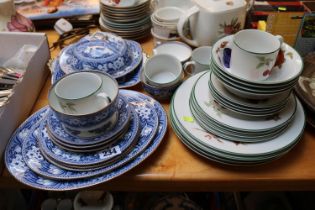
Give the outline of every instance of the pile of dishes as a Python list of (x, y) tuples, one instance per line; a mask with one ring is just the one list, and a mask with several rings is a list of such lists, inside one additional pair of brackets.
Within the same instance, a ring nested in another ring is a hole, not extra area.
[(150, 34), (151, 24), (150, 16), (151, 12), (150, 7), (150, 0), (132, 0), (126, 1), (101, 0), (100, 5), (101, 9), (99, 22), (101, 30), (115, 33), (122, 37), (127, 39), (138, 40), (146, 37)]
[(107, 73), (109, 74), (117, 80), (120, 88), (125, 88), (137, 85), (140, 81), (140, 74), (142, 66), (148, 57), (143, 52), (140, 44), (131, 40), (126, 40), (114, 34), (103, 32), (97, 32), (95, 33), (84, 37), (76, 43), (70, 45), (63, 49), (60, 53), (51, 63), (50, 67), (52, 74), (52, 84), (53, 84), (65, 75), (70, 73), (84, 71), (97, 71)]
[[(211, 71), (202, 72), (186, 80), (178, 89), (173, 97), (170, 110), (172, 128), (184, 144), (197, 153), (213, 161), (233, 165), (249, 165), (265, 163), (276, 159), (287, 153), (297, 144), (303, 133), (305, 122), (304, 110), (300, 102), (292, 92), (292, 88), (300, 74), (302, 67), (301, 58), (294, 49), (284, 43), (284, 57), (282, 65), (273, 69), (269, 78), (261, 81), (244, 79), (225, 66), (230, 64), (230, 53), (223, 52), (232, 40), (231, 35), (218, 41), (213, 47), (210, 67)], [(227, 54), (229, 59), (224, 58)], [(236, 87), (231, 88), (232, 84)]]
[[(166, 133), (167, 125), (167, 119), (166, 114), (161, 105), (150, 97), (137, 92), (125, 90), (119, 90), (116, 81), (107, 74), (94, 72), (80, 72), (68, 75), (53, 86), (49, 93), (49, 106), (43, 108), (31, 116), (16, 130), (7, 146), (5, 154), (5, 161), (8, 171), (19, 181), (29, 186), (39, 189), (56, 191), (77, 189), (91, 186), (108, 181), (130, 170), (139, 164), (155, 151)], [(83, 79), (87, 85), (81, 86)]]

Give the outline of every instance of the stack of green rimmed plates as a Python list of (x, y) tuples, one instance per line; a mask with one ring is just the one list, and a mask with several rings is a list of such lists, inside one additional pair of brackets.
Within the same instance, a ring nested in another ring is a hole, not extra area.
[(137, 40), (145, 37), (150, 34), (151, 24), (150, 13), (151, 15), (150, 4), (150, 0), (128, 1), (119, 1), (116, 5), (115, 1), (107, 0), (101, 0), (100, 2), (101, 12), (99, 21), (101, 29), (104, 31), (107, 31), (115, 33), (124, 38), (129, 39)]
[(276, 159), (282, 156), (291, 150), (298, 142), (303, 132), (305, 121), (304, 111), (299, 101), (291, 94), (287, 100), (287, 105), (276, 115), (265, 117), (253, 117), (240, 114), (229, 110), (219, 105), (214, 99), (211, 92), (208, 87), (210, 72), (204, 72), (196, 75), (185, 81), (177, 90), (172, 99), (170, 111), (171, 124), (175, 132), (185, 145), (195, 152), (211, 160), (225, 164), (240, 165), (262, 164)]
[(231, 92), (239, 96), (244, 98), (261, 99), (273, 97), (277, 97), (284, 94), (288, 95), (297, 82), (298, 78), (302, 71), (303, 67), (303, 63), (302, 59), (298, 53), (291, 47), (287, 44), (283, 43), (282, 46), (282, 51), (284, 55), (284, 62), (279, 66), (274, 67), (271, 71), (271, 75), (267, 79), (263, 81), (254, 81), (243, 78), (238, 75), (238, 69), (231, 69), (229, 64), (230, 60), (229, 56), (224, 52), (229, 44), (233, 41), (233, 36), (228, 36), (221, 39), (213, 45), (212, 52), (211, 63), (210, 67), (213, 72), (216, 76), (219, 81)]

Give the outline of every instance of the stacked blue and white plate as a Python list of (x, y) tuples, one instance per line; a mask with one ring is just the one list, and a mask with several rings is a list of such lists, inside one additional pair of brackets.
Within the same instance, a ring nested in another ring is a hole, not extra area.
[(232, 41), (232, 36), (227, 36), (218, 41), (213, 47), (210, 67), (210, 71), (200, 73), (186, 80), (177, 90), (172, 99), (170, 110), (171, 123), (175, 132), (185, 145), (195, 152), (209, 159), (220, 163), (232, 165), (249, 165), (262, 164), (279, 158), (290, 151), (299, 141), (303, 133), (305, 122), (304, 110), (296, 96), (292, 93), (292, 89), (300, 74), (303, 64), (301, 58), (295, 50), (284, 43), (284, 57), (282, 65), (271, 71), (270, 77), (262, 81), (250, 81), (235, 75), (236, 70), (229, 69), (229, 59), (224, 58), (222, 49)]
[[(50, 105), (41, 109), (28, 118), (15, 132), (8, 143), (5, 154), (5, 163), (8, 170), (17, 180), (33, 188), (53, 191), (72, 190), (93, 186), (108, 181), (125, 173), (138, 165), (154, 152), (159, 145), (166, 132), (167, 126), (167, 116), (161, 105), (152, 98), (137, 92), (125, 90), (120, 90), (116, 99), (111, 98), (111, 104), (118, 108), (114, 115), (116, 118), (114, 125), (102, 124), (106, 119), (98, 122), (98, 129), (91, 130), (86, 128), (90, 128), (90, 120), (82, 120), (81, 115), (79, 115), (71, 121), (67, 121), (57, 114), (59, 111), (55, 108), (54, 95), (51, 90), (49, 95)], [(91, 115), (94, 122), (97, 121), (110, 112), (106, 112), (102, 114)], [(73, 104), (67, 104), (67, 108), (71, 111), (76, 112), (75, 108)], [(70, 122), (77, 125), (74, 129), (65, 124)], [(60, 103), (61, 109), (66, 108)]]
[(98, 71), (110, 74), (113, 77), (117, 80), (120, 88), (128, 88), (137, 85), (140, 81), (140, 74), (142, 66), (148, 57), (143, 52), (140, 44), (131, 40), (126, 40), (114, 34), (103, 32), (97, 32), (95, 33), (84, 37), (76, 43), (68, 46), (62, 50), (58, 57), (52, 61), (50, 67), (52, 74), (52, 84), (53, 84), (65, 75), (71, 73), (81, 71)]

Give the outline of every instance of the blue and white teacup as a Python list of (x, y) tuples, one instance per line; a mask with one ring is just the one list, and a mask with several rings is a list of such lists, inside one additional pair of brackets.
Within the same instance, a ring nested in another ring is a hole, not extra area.
[(54, 84), (50, 90), (48, 98), (50, 106), (56, 116), (66, 128), (73, 130), (84, 131), (93, 130), (106, 125), (110, 128), (117, 122), (118, 114), (117, 97), (119, 92), (117, 81), (107, 74), (99, 72), (90, 72), (85, 71), (81, 72), (77, 72), (67, 75)]

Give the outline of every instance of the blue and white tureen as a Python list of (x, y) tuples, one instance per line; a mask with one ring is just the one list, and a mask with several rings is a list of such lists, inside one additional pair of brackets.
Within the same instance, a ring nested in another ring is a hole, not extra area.
[[(95, 70), (108, 73), (114, 77), (123, 76), (118, 72), (122, 72), (124, 68), (128, 66), (132, 63), (133, 59), (132, 55), (133, 51), (130, 50), (128, 44), (125, 40), (120, 37), (110, 33), (101, 32), (97, 32), (92, 35), (87, 36), (83, 38), (78, 42), (70, 46), (63, 50), (60, 56), (59, 60), (60, 66), (63, 72), (67, 74), (72, 72), (79, 71)], [(129, 72), (123, 72), (127, 74)]]

